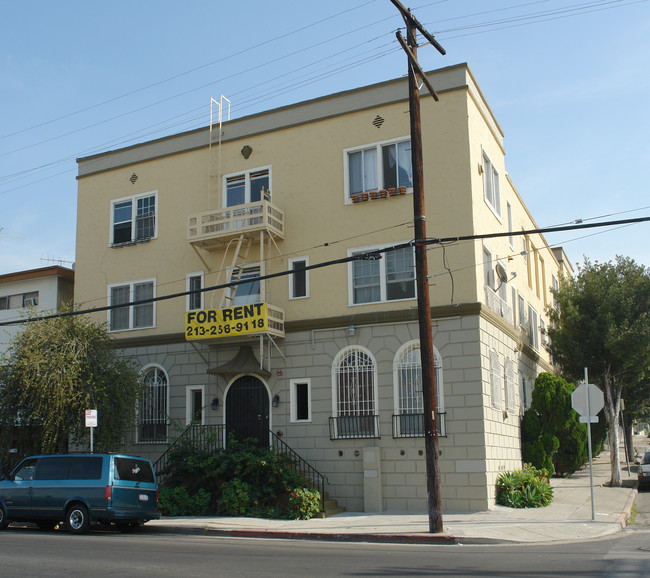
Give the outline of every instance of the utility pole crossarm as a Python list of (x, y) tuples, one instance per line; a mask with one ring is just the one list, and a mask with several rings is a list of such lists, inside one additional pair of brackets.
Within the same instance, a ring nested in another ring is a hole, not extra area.
[(438, 95), (430, 83), (412, 51), (402, 36), (399, 30), (396, 33), (396, 37), (407, 55), (408, 58), (411, 65), (415, 70), (417, 74), (425, 85), (436, 102), (439, 100)]
[(410, 25), (418, 29), (422, 34), (442, 55), (446, 55), (446, 51), (424, 27), (411, 13), (410, 10), (403, 6), (399, 0), (391, 0), (395, 7), (399, 10), (407, 25)]

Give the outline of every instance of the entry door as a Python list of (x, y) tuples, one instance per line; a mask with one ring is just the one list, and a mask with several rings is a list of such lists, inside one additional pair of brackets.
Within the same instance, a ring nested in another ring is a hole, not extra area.
[(263, 383), (257, 378), (253, 376), (244, 376), (237, 379), (229, 389), (226, 398), (226, 428), (227, 440), (232, 436), (238, 441), (242, 441), (247, 438), (253, 438), (257, 440), (260, 447), (269, 445), (269, 398), (267, 390)]

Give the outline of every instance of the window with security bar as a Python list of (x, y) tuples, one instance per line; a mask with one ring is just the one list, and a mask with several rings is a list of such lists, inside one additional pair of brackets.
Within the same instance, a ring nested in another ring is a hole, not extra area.
[[(396, 415), (394, 419), (394, 437), (418, 437), (424, 435), (424, 410), (420, 346), (418, 341), (413, 341), (403, 346), (397, 353), (394, 364), (394, 371), (397, 402)], [(444, 427), (441, 422), (444, 415), (444, 393), (442, 364), (438, 352), (434, 350), (434, 374), (436, 386), (436, 401), (439, 435), (444, 435)]]
[(136, 437), (136, 443), (167, 443), (168, 391), (168, 381), (166, 373), (160, 367), (154, 367), (145, 372), (143, 379), (145, 387), (141, 397), (138, 409), (138, 419)]
[(376, 372), (375, 363), (370, 354), (361, 348), (351, 347), (342, 351), (337, 357), (335, 364), (336, 409), (334, 438), (358, 438), (377, 437), (376, 394), (375, 382), (376, 378)]

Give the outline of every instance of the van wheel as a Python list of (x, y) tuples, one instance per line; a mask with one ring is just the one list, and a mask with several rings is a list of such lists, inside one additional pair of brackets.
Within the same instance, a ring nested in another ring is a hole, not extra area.
[(8, 526), (9, 522), (9, 520), (7, 519), (5, 511), (2, 505), (0, 505), (0, 530), (4, 529)]
[(87, 508), (81, 504), (75, 504), (69, 508), (66, 514), (66, 524), (70, 533), (81, 534), (87, 532), (89, 528), (89, 517)]

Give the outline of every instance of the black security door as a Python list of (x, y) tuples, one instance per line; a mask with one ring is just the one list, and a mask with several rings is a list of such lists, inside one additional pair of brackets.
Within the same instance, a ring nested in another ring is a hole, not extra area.
[(269, 399), (267, 389), (259, 379), (253, 376), (244, 376), (237, 379), (229, 389), (226, 398), (226, 427), (227, 439), (233, 437), (239, 441), (249, 438), (257, 439), (260, 446), (267, 446), (269, 442)]

